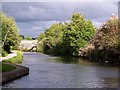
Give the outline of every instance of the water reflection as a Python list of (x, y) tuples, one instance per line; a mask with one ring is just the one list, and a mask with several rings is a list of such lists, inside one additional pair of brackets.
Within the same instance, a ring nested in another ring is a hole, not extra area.
[(30, 68), (30, 73), (29, 75), (8, 83), (3, 86), (3, 87), (8, 88), (46, 88), (104, 88), (102, 87), (111, 88), (116, 88), (118, 87), (118, 83), (117, 79), (118, 75), (118, 69), (114, 67), (106, 67), (96, 66), (96, 64), (81, 59), (69, 57), (59, 57), (49, 56), (44, 54), (36, 53), (24, 53), (24, 62), (21, 64)]
[(118, 66), (111, 63), (107, 63), (94, 61), (90, 60), (92, 61), (89, 60), (76, 57), (52, 57), (48, 59), (51, 60), (57, 63), (71, 64), (78, 64), (86, 66), (94, 66), (107, 67), (118, 68)]

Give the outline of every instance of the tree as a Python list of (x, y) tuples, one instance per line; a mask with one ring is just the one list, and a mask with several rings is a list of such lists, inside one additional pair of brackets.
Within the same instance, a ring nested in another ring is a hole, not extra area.
[(62, 30), (63, 25), (60, 23), (55, 23), (57, 24), (52, 24), (54, 25), (50, 26), (50, 28), (49, 28), (45, 31), (45, 35), (44, 48), (44, 52), (47, 53), (54, 53), (55, 54), (60, 53), (60, 51), (59, 53), (60, 49), (59, 45), (62, 43), (63, 29)]
[(24, 39), (29, 40), (33, 40), (30, 36), (26, 36), (26, 38)]
[(82, 17), (82, 15), (78, 13), (74, 13), (71, 18), (70, 21), (70, 23), (65, 23), (65, 25), (63, 37), (64, 47), (65, 53), (66, 53), (70, 55), (77, 55), (78, 53), (80, 48), (85, 47), (85, 45), (88, 45), (86, 44), (90, 41), (94, 34), (95, 33), (95, 29), (91, 21), (89, 20), (85, 20), (83, 15)]
[(20, 42), (20, 37), (18, 32), (19, 28), (18, 30), (15, 20), (11, 17), (5, 15), (4, 13), (0, 12), (0, 17), (1, 23), (0, 21), (1, 25), (1, 31), (0, 32), (2, 32), (2, 37), (1, 38), (2, 42), (2, 46), (3, 50), (8, 51), (6, 52), (10, 53), (10, 46), (14, 46), (18, 47)]
[(21, 40), (24, 40), (25, 39), (24, 35), (20, 35)]
[[(66, 21), (64, 24), (60, 23), (57, 23), (50, 26), (45, 32), (45, 34), (41, 34), (38, 38), (40, 42), (42, 37), (43, 38), (44, 38), (43, 46), (44, 50), (45, 54), (46, 53), (52, 54), (51, 53), (55, 54), (70, 55), (78, 55), (79, 49), (83, 47), (85, 47), (85, 46), (90, 40), (94, 34), (95, 33), (95, 29), (90, 20), (86, 20), (85, 21), (84, 16), (80, 15), (82, 14), (77, 13), (73, 14), (70, 20), (70, 23), (66, 23)], [(43, 37), (44, 36), (46, 37)]]
[(118, 22), (120, 21), (118, 17), (116, 16), (111, 16), (108, 21), (101, 26), (98, 30), (95, 36), (93, 41), (95, 48), (95, 53), (97, 53), (99, 54), (96, 54), (96, 58), (98, 58), (104, 61), (104, 60), (113, 61), (111, 62), (116, 62), (117, 59), (117, 61), (120, 60), (120, 44), (119, 41), (120, 43), (119, 29), (120, 31), (119, 24)]
[(44, 45), (43, 41), (45, 40), (45, 34), (44, 33), (40, 33), (40, 34), (37, 38), (38, 42), (37, 47), (37, 51), (39, 52), (43, 52), (44, 50)]
[(45, 34), (44, 33), (40, 33), (40, 34), (37, 38), (38, 41), (40, 41), (45, 38)]
[(109, 19), (106, 23), (102, 25), (103, 26), (99, 28), (97, 33), (96, 34), (95, 40), (94, 43), (96, 48), (99, 49), (104, 49), (104, 48), (108, 49), (114, 47), (114, 48), (118, 46), (119, 38), (118, 34), (119, 36), (118, 31), (118, 19), (111, 19), (113, 20)]

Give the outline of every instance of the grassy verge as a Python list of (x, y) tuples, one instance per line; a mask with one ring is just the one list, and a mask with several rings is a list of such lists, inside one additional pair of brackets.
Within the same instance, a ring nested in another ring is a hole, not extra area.
[(3, 62), (9, 62), (15, 64), (21, 63), (23, 59), (23, 53), (19, 51), (17, 52), (17, 56), (14, 57), (6, 60), (1, 61)]
[(16, 67), (8, 64), (2, 63), (0, 63), (0, 71), (5, 72), (10, 71), (16, 69)]
[(8, 56), (8, 53), (6, 51), (2, 51), (2, 57), (4, 57)]

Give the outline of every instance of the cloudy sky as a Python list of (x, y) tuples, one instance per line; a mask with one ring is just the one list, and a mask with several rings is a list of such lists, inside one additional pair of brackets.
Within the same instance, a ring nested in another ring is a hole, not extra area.
[(118, 14), (118, 3), (116, 2), (3, 2), (2, 5), (2, 9), (4, 13), (10, 16), (14, 17), (20, 30), (20, 34), (27, 36), (36, 37), (47, 28), (52, 24), (56, 22), (63, 22), (68, 21), (72, 14), (72, 13), (76, 13), (76, 12), (80, 13), (85, 14), (85, 18), (88, 19), (92, 20), (93, 24), (97, 27), (99, 27), (103, 22), (107, 21), (108, 18), (113, 14)]

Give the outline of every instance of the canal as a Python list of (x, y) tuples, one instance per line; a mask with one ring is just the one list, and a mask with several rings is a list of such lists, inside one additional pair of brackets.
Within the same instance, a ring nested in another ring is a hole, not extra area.
[(3, 88), (105, 88), (103, 87), (110, 88), (117, 88), (118, 86), (118, 68), (116, 67), (111, 67), (100, 65), (95, 64), (81, 59), (68, 57), (58, 57), (46, 55), (41, 53), (29, 52), (25, 52), (24, 55), (24, 59), (22, 64), (19, 65), (21, 65), (29, 67), (30, 71), (29, 75), (25, 76), (13, 81), (9, 82), (4, 85), (3, 84)]

